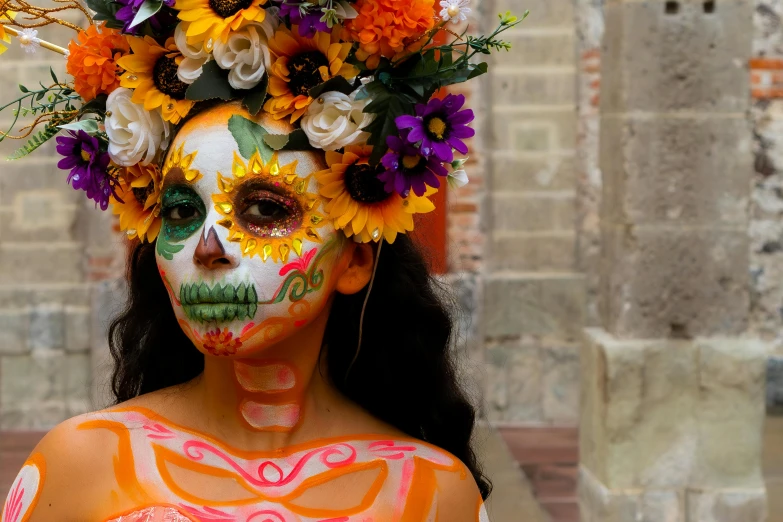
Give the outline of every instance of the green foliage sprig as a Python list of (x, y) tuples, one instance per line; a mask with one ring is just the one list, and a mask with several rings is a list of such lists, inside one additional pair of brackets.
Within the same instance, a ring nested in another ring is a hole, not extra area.
[(374, 75), (374, 80), (363, 87), (357, 95), (357, 99), (372, 98), (372, 102), (364, 108), (364, 112), (376, 114), (374, 121), (363, 129), (371, 134), (368, 143), (374, 147), (370, 163), (377, 164), (387, 150), (386, 138), (397, 133), (396, 117), (413, 113), (415, 104), (426, 103), (441, 88), (455, 84), (462, 83), (484, 74), (488, 71), (488, 64), (484, 62), (474, 63), (476, 55), (488, 55), (497, 50), (510, 50), (511, 44), (498, 38), (500, 34), (519, 24), (529, 15), (527, 10), (520, 19), (508, 13), (499, 15), (500, 22), (496, 29), (488, 36), (473, 37), (462, 34), (449, 44), (433, 46), (429, 45), (445, 23), (438, 24), (429, 34), (420, 51), (410, 53), (393, 62), (384, 59), (376, 71), (362, 70), (363, 77)]

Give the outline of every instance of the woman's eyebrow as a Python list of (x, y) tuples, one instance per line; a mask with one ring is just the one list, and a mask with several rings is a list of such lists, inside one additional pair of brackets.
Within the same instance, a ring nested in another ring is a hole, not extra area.
[(174, 166), (167, 172), (163, 180), (162, 189), (172, 184), (176, 184), (185, 183), (186, 179), (184, 173), (180, 167)]

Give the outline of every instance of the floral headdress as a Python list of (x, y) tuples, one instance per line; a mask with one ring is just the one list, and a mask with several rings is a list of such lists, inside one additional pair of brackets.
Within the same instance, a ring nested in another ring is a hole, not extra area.
[[(500, 16), (500, 23), (489, 36), (474, 37), (451, 30), (468, 18), (468, 0), (429, 0), (87, 0), (88, 11), (76, 0), (55, 0), (55, 7), (41, 8), (22, 0), (0, 0), (0, 55), (16, 37), (26, 52), (44, 48), (66, 55), (68, 79), (62, 82), (51, 70), (51, 78), (32, 88), (20, 85), (21, 96), (0, 108), (13, 110), (13, 123), (0, 137), (29, 140), (8, 159), (23, 158), (55, 136), (62, 169), (69, 171), (68, 182), (105, 210), (111, 203), (129, 237), (153, 242), (160, 229), (160, 190), (164, 157), (179, 124), (201, 101), (238, 99), (253, 117), (264, 111), (296, 126), (288, 135), (267, 134), (259, 125), (246, 125), (240, 132), (259, 133), (253, 144), (262, 157), (277, 150), (324, 150), (329, 168), (316, 174), (325, 203), (323, 210), (336, 228), (359, 241), (394, 241), (397, 234), (413, 230), (413, 215), (434, 209), (428, 197), (440, 188), (443, 178), (458, 185), (468, 182), (462, 167), (468, 150), (464, 140), (475, 135), (469, 125), (474, 118), (462, 95), (443, 95), (441, 89), (483, 75), (489, 66), (474, 58), (511, 47), (497, 36), (522, 21), (509, 13)], [(56, 23), (78, 31), (67, 49), (39, 39), (36, 28)], [(85, 30), (57, 16), (66, 10), (80, 10), (89, 24)], [(33, 117), (32, 121), (12, 135), (20, 117)]]

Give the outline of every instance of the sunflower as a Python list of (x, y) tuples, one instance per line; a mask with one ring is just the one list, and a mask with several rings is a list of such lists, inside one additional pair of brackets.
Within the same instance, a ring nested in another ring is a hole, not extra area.
[(269, 69), (269, 86), (268, 91), (271, 97), (264, 106), (265, 110), (273, 115), (275, 119), (281, 119), (290, 115), (290, 122), (294, 123), (303, 115), (313, 100), (309, 95), (310, 89), (338, 75), (349, 79), (358, 75), (358, 70), (352, 65), (345, 62), (352, 47), (350, 43), (340, 43), (339, 36), (340, 31), (334, 30), (331, 34), (319, 32), (311, 38), (301, 37), (296, 26), (291, 29), (281, 26), (269, 42), (269, 48), (274, 55), (275, 61)]
[[(250, 257), (257, 255), (265, 261), (271, 258), (274, 262), (281, 261), (287, 264), (289, 255), (292, 250), (301, 258), (304, 254), (303, 249), (305, 240), (321, 243), (322, 239), (317, 230), (326, 223), (325, 216), (318, 211), (323, 199), (306, 191), (312, 176), (300, 177), (296, 174), (297, 161), (281, 166), (278, 162), (276, 153), (266, 165), (256, 151), (246, 164), (235, 152), (232, 168), (232, 179), (217, 172), (217, 181), (220, 194), (213, 194), (212, 199), (216, 209), (224, 218), (216, 223), (228, 229), (228, 241), (240, 243), (242, 254)], [(247, 221), (235, 209), (240, 203), (244, 183), (260, 182), (280, 189), (278, 204), (288, 209), (288, 217), (281, 223), (261, 226)]]
[(161, 177), (158, 167), (154, 165), (145, 166), (137, 165), (123, 169), (124, 173), (119, 178), (119, 182), (115, 187), (116, 194), (112, 196), (111, 201), (114, 214), (119, 216), (120, 229), (124, 231), (132, 239), (137, 237), (141, 240), (151, 242), (155, 240), (161, 227), (160, 210), (160, 199)]
[(262, 7), (267, 0), (176, 0), (175, 9), (179, 11), (178, 16), (184, 23), (183, 27), (189, 44), (197, 45), (203, 42), (205, 51), (211, 52), (215, 41), (219, 38), (226, 41), (230, 32), (238, 30), (241, 25), (246, 22), (264, 22), (266, 12)]
[(126, 37), (133, 53), (117, 59), (117, 64), (127, 71), (121, 76), (120, 86), (134, 89), (132, 101), (144, 105), (145, 110), (152, 111), (160, 106), (164, 120), (177, 124), (187, 114), (195, 103), (184, 98), (188, 85), (180, 80), (177, 75), (178, 66), (183, 58), (171, 36), (166, 42), (165, 47), (161, 47), (152, 37)]
[(414, 230), (413, 214), (426, 213), (435, 209), (434, 204), (426, 197), (436, 191), (432, 188), (422, 197), (411, 194), (404, 198), (395, 192), (391, 193), (385, 191), (384, 183), (376, 177), (383, 169), (374, 167), (368, 163), (373, 148), (369, 146), (347, 146), (343, 153), (327, 151), (326, 158), (329, 169), (314, 174), (321, 185), (320, 194), (329, 200), (324, 208), (328, 218), (332, 220), (336, 229), (341, 229), (349, 237), (355, 235), (361, 242), (378, 241), (382, 236), (389, 243), (393, 243), (397, 235)]

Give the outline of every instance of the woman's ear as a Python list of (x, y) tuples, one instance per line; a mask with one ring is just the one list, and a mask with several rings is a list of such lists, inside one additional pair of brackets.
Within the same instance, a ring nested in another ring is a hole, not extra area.
[(336, 290), (341, 293), (347, 295), (355, 294), (361, 291), (370, 281), (372, 277), (375, 259), (373, 246), (369, 243), (356, 243), (349, 240), (344, 255), (348, 257), (348, 265), (339, 277), (336, 286)]

